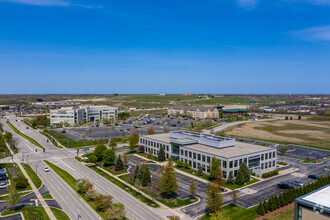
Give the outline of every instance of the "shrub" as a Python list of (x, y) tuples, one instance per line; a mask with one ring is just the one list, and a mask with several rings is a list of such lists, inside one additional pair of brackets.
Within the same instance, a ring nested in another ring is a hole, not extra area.
[(24, 176), (20, 176), (18, 177), (17, 177), (13, 179), (16, 187), (16, 189), (25, 189), (27, 188), (29, 184), (27, 178), (23, 177)]
[(98, 210), (104, 211), (112, 206), (112, 198), (114, 198), (110, 195), (105, 195), (99, 194), (95, 197), (94, 201), (96, 206)]
[(176, 163), (176, 167), (180, 168), (184, 167), (184, 162), (183, 162), (179, 160), (177, 160)]
[(256, 173), (254, 172), (251, 173), (252, 176), (256, 176)]
[(268, 178), (273, 176), (278, 175), (278, 170), (273, 170), (275, 171), (266, 172), (268, 173), (263, 173), (262, 176), (264, 178)]

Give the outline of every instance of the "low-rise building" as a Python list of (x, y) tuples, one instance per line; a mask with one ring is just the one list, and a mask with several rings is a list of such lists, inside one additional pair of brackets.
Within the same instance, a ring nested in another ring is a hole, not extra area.
[(294, 218), (294, 220), (311, 220), (309, 219), (318, 220), (328, 220), (330, 217), (330, 185), (328, 185), (323, 187), (312, 192), (295, 199)]
[(174, 115), (178, 114), (193, 117), (191, 118), (198, 119), (217, 118), (219, 118), (219, 110), (214, 106), (210, 107), (204, 106), (172, 106), (168, 108), (168, 114), (170, 115)]
[(180, 160), (183, 162), (189, 163), (192, 169), (197, 170), (200, 165), (205, 173), (209, 173), (209, 167), (212, 157), (215, 157), (220, 160), (224, 178), (228, 177), (230, 171), (232, 171), (234, 176), (235, 177), (240, 166), (244, 161), (252, 172), (256, 172), (256, 175), (260, 176), (264, 173), (272, 171), (276, 169), (277, 152), (275, 148), (240, 142), (236, 142), (235, 139), (230, 138), (185, 131), (176, 131), (163, 134), (145, 135), (140, 137), (140, 145), (143, 145), (145, 153), (151, 152), (154, 156), (158, 156), (159, 151), (161, 146), (165, 151), (167, 159), (170, 155), (175, 160)]
[(50, 124), (53, 125), (57, 125), (61, 123), (67, 123), (70, 125), (78, 124), (79, 125), (88, 122), (101, 121), (105, 119), (117, 118), (118, 116), (118, 108), (116, 107), (104, 106), (72, 106), (70, 107), (62, 107), (61, 109), (51, 110), (50, 113)]

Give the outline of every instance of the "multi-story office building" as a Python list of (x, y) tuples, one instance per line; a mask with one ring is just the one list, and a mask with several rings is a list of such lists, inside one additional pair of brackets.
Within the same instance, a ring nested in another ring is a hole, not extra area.
[(213, 107), (195, 106), (174, 106), (168, 108), (168, 114), (171, 115), (181, 114), (182, 115), (191, 116), (192, 118), (199, 119), (215, 118), (219, 118), (219, 111), (217, 107)]
[(254, 172), (259, 176), (266, 172), (272, 171), (276, 169), (277, 152), (275, 148), (251, 144), (241, 142), (237, 142), (233, 139), (225, 137), (221, 137), (217, 136), (185, 131), (176, 131), (163, 134), (145, 135), (140, 138), (140, 145), (143, 145), (145, 153), (152, 152), (153, 156), (157, 156), (161, 146), (164, 149), (167, 157), (171, 156), (175, 160), (180, 160), (190, 164), (193, 169), (197, 170), (200, 165), (205, 173), (209, 173), (209, 167), (212, 157), (215, 157), (221, 161), (221, 165), (225, 179), (231, 170), (235, 177), (239, 168), (239, 167), (244, 161), (252, 172)]
[(70, 125), (74, 125), (75, 123), (80, 124), (87, 122), (101, 121), (105, 119), (117, 118), (118, 114), (118, 108), (114, 107), (106, 106), (74, 106), (70, 107), (62, 107), (61, 109), (51, 110), (50, 113), (50, 124), (53, 125), (57, 125), (61, 123), (67, 123)]

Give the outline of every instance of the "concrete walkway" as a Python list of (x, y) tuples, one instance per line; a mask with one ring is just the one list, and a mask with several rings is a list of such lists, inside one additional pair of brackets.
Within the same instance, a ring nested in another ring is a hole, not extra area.
[(42, 206), (43, 207), (50, 218), (52, 220), (56, 220), (56, 218), (48, 205), (40, 193), (38, 189), (34, 184), (32, 180), (31, 180), (29, 176), (22, 165), (21, 165), (20, 161), (16, 156), (8, 145), (8, 143), (6, 143), (7, 147), (10, 151), (11, 154), (14, 155), (13, 158), (13, 162), (14, 162), (18, 165), (22, 172), (25, 177), (28, 181), (31, 186), (33, 191), (36, 195)]

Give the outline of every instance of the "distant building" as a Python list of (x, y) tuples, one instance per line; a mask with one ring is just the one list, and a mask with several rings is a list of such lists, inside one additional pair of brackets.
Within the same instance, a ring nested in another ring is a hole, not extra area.
[(245, 109), (225, 109), (227, 110), (222, 110), (223, 114), (226, 115), (243, 115), (247, 112), (246, 111)]
[(329, 220), (330, 216), (330, 185), (328, 185), (323, 187), (312, 192), (295, 199), (294, 216), (294, 220)]
[(191, 116), (192, 118), (199, 119), (215, 118), (219, 118), (219, 111), (217, 108), (217, 107), (193, 106), (173, 106), (168, 108), (168, 114), (170, 115), (174, 115), (178, 114), (187, 116)]
[(231, 171), (235, 177), (241, 164), (245, 162), (251, 171), (256, 173), (260, 177), (263, 173), (272, 171), (276, 169), (277, 152), (275, 148), (240, 142), (235, 142), (235, 139), (186, 131), (173, 131), (173, 132), (162, 134), (146, 135), (140, 136), (140, 145), (144, 145), (144, 153), (150, 152), (157, 157), (161, 146), (165, 150), (166, 158), (170, 156), (175, 160), (180, 160), (183, 162), (189, 163), (192, 169), (197, 170), (200, 165), (205, 173), (209, 173), (210, 169), (209, 165), (213, 156), (220, 160), (222, 172), (226, 179)]
[(53, 125), (57, 125), (61, 123), (68, 123), (69, 125), (73, 125), (76, 123), (79, 125), (83, 123), (88, 122), (100, 121), (106, 118), (109, 119), (118, 117), (118, 108), (116, 107), (104, 106), (73, 106), (71, 107), (62, 107), (61, 109), (51, 110), (50, 113), (50, 124)]

